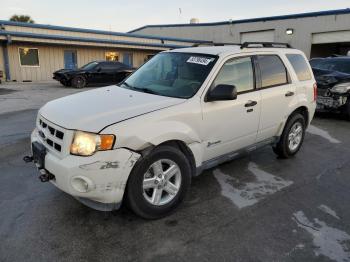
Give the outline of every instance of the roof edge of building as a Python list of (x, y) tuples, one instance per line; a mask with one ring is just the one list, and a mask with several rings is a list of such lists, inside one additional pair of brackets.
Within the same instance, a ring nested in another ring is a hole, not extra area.
[(147, 35), (139, 34), (132, 34), (128, 32), (126, 33), (109, 31), (101, 30), (89, 29), (72, 27), (60, 26), (40, 24), (36, 24), (20, 22), (17, 22), (5, 20), (0, 20), (0, 26), (3, 25), (8, 25), (33, 28), (56, 30), (75, 32), (87, 33), (107, 35), (122, 36), (137, 38), (151, 39), (160, 40), (174, 41), (183, 42), (187, 42), (194, 43), (192, 42), (201, 43), (207, 43), (210, 41), (201, 40), (197, 40), (181, 38), (171, 37), (167, 37)]
[(117, 45), (144, 46), (162, 48), (180, 48), (187, 47), (189, 46), (171, 44), (153, 43), (144, 43), (128, 41), (116, 40), (103, 39), (95, 38), (90, 38), (80, 37), (68, 36), (56, 35), (40, 34), (25, 32), (20, 32), (0, 30), (0, 35), (2, 35), (8, 37), (24, 37), (40, 39), (60, 40), (65, 41), (76, 41), (83, 42), (98, 43), (115, 44)]
[(208, 26), (214, 26), (218, 25), (237, 24), (247, 23), (260, 22), (269, 21), (282, 20), (302, 18), (333, 15), (350, 14), (350, 7), (345, 9), (329, 10), (325, 11), (311, 12), (295, 14), (283, 15), (266, 17), (254, 18), (245, 19), (229, 21), (213, 22), (189, 24), (191, 23), (181, 24), (160, 24), (146, 25), (127, 32), (132, 33), (142, 30), (146, 28), (169, 27), (185, 27)]

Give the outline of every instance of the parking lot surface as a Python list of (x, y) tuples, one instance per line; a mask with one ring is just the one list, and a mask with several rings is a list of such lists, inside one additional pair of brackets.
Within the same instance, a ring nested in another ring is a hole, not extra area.
[[(0, 242), (0, 261), (159, 261), (163, 260), (172, 261), (350, 261), (350, 122), (332, 115), (322, 115), (314, 119), (308, 130), (303, 147), (296, 157), (288, 160), (277, 159), (269, 146), (240, 159), (220, 165), (193, 179), (190, 193), (185, 201), (175, 213), (161, 220), (147, 221), (136, 216), (124, 207), (114, 212), (98, 212), (84, 206), (49, 183), (41, 183), (37, 177), (38, 173), (33, 164), (25, 164), (22, 160), (23, 156), (30, 154), (29, 134), (33, 128), (38, 107), (46, 101), (78, 91), (48, 84), (49, 88), (30, 86), (31, 91), (22, 86), (0, 85)], [(25, 97), (18, 103), (18, 107), (4, 98)]]

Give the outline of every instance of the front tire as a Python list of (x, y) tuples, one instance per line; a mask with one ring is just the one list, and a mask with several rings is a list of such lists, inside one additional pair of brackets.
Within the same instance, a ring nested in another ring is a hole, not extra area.
[(350, 121), (350, 94), (347, 99), (346, 110), (347, 119)]
[(72, 79), (71, 83), (73, 87), (80, 89), (85, 87), (87, 83), (86, 79), (84, 78), (86, 77), (80, 76), (76, 76)]
[(291, 116), (288, 120), (278, 143), (274, 147), (273, 145), (273, 150), (279, 157), (284, 158), (289, 158), (295, 155), (300, 149), (302, 145), (304, 139), (306, 126), (305, 119), (302, 114), (296, 113)]
[(179, 149), (169, 146), (161, 146), (156, 148), (148, 155), (136, 164), (130, 175), (126, 189), (126, 200), (129, 207), (138, 215), (146, 219), (157, 219), (165, 216), (171, 213), (182, 201), (186, 195), (190, 186), (191, 180), (191, 171), (190, 164), (187, 158)]

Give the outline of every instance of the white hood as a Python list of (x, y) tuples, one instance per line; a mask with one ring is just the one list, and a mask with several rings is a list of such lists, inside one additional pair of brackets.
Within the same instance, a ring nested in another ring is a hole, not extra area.
[(116, 86), (110, 86), (108, 87), (100, 88), (68, 96), (49, 102), (39, 110), (39, 114), (51, 122), (67, 129), (73, 129), (97, 133), (105, 127), (112, 124), (140, 115), (181, 103), (186, 100), (155, 95), (134, 91)]

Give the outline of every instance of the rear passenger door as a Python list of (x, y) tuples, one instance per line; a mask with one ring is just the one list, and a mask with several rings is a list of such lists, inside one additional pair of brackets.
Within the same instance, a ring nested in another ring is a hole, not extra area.
[(255, 56), (255, 63), (258, 69), (258, 80), (261, 97), (261, 114), (258, 134), (257, 137), (257, 142), (263, 141), (277, 135), (278, 131), (283, 127), (284, 120), (288, 117), (289, 112), (289, 108), (293, 102), (293, 98), (295, 95), (295, 88), (291, 83), (290, 77), (287, 69), (281, 57), (276, 54), (265, 54), (261, 55)]

